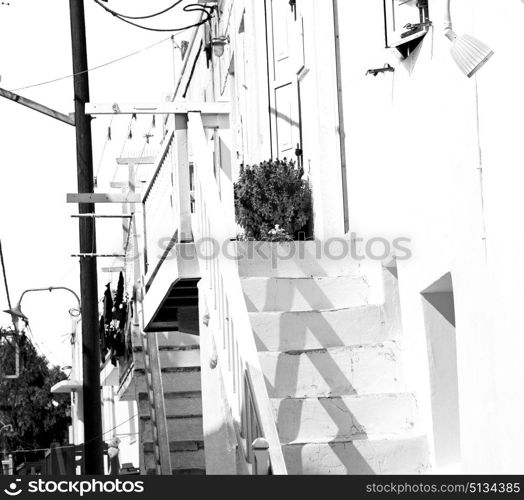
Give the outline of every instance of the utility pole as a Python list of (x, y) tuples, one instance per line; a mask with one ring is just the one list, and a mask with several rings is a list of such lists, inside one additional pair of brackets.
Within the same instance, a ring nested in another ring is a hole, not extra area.
[[(98, 321), (98, 299), (97, 262), (95, 257), (80, 257), (80, 279), (82, 322), (83, 402), (85, 410), (84, 421), (84, 456), (85, 474), (90, 475), (104, 475), (101, 403), (100, 388), (100, 347)], [(91, 117), (85, 114), (85, 105), (90, 101), (84, 5), (84, 0), (70, 0), (70, 12), (74, 81), (78, 189), (78, 193), (94, 193), (94, 183), (91, 125)], [(80, 254), (96, 256), (96, 234), (94, 217), (79, 217)], [(79, 214), (91, 214), (95, 212), (94, 204), (79, 204)]]

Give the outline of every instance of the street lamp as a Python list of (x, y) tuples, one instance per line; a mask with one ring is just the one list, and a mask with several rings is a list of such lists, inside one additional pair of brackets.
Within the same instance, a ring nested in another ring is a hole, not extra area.
[(73, 439), (76, 445), (83, 441), (84, 427), (83, 423), (84, 417), (83, 405), (82, 399), (72, 395), (75, 393), (82, 393), (83, 388), (82, 377), (79, 376), (78, 369), (81, 357), (79, 350), (80, 343), (76, 338), (78, 322), (80, 321), (81, 313), (81, 302), (78, 294), (71, 289), (66, 287), (58, 286), (60, 287), (51, 287), (25, 290), (21, 295), (15, 307), (4, 311), (6, 313), (11, 315), (16, 330), (18, 331), (18, 321), (21, 320), (28, 324), (29, 320), (22, 310), (21, 306), (22, 301), (26, 294), (44, 292), (65, 291), (70, 293), (75, 297), (77, 304), (77, 309), (73, 308), (68, 311), (73, 320), (73, 330), (72, 334), (74, 339), (73, 343), (73, 362), (72, 371), (69, 378), (54, 385), (51, 389), (51, 394), (71, 394), (73, 410), (75, 417), (73, 420)]
[(78, 310), (70, 309), (69, 313), (73, 317), (79, 317), (81, 314), (81, 304), (80, 299), (76, 292), (69, 288), (65, 287), (47, 287), (49, 288), (29, 289), (24, 291), (15, 307), (4, 311), (6, 313), (12, 315), (13, 321), (17, 321), (21, 319), (28, 324), (28, 317), (22, 312), (21, 305), (23, 299), (25, 295), (29, 293), (42, 292), (66, 291), (74, 295), (78, 305)]

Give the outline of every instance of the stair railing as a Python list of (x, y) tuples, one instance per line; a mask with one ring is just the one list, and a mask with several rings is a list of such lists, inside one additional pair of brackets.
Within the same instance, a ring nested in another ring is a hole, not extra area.
[(232, 259), (225, 250), (231, 245), (232, 236), (228, 230), (228, 216), (222, 205), (214, 173), (213, 153), (210, 148), (200, 113), (188, 113), (188, 137), (192, 152), (194, 172), (194, 198), (193, 229), (203, 282), (202, 289), (205, 293), (210, 316), (209, 329), (213, 334), (218, 356), (218, 363), (222, 374), (226, 395), (233, 419), (239, 447), (252, 474), (286, 475), (287, 471), (277, 430), (273, 409), (269, 398), (243, 293), (236, 260)]
[(168, 431), (159, 351), (157, 335), (153, 333), (146, 333), (143, 329), (143, 309), (142, 305), (143, 293), (140, 281), (135, 287), (133, 300), (132, 327), (134, 334), (140, 338), (141, 344), (144, 369), (144, 378), (150, 410), (150, 421), (155, 461), (155, 471), (157, 475), (172, 475), (169, 435)]
[(153, 273), (162, 260), (162, 255), (159, 255), (159, 242), (164, 238), (173, 238), (179, 228), (179, 216), (173, 195), (178, 189), (175, 183), (173, 151), (174, 147), (174, 132), (172, 131), (167, 134), (163, 144), (154, 169), (154, 173), (143, 197), (144, 231), (144, 257), (145, 265), (144, 274), (147, 276)]

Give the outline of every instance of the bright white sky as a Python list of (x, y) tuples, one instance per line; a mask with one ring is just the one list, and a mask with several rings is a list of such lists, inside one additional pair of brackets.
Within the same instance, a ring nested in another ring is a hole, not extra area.
[[(78, 262), (69, 256), (78, 252), (77, 221), (70, 218), (76, 207), (65, 205), (66, 193), (77, 191), (74, 128), (0, 98), (0, 236), (3, 245), (13, 306), (24, 289), (54, 286), (68, 286), (78, 291)], [(71, 74), (71, 57), (68, 0), (7, 0), (11, 6), (0, 5), (0, 86), (10, 90)], [(172, 41), (168, 40), (146, 52), (90, 73), (91, 102), (110, 102), (157, 101), (174, 89)], [(104, 11), (91, 0), (85, 0), (89, 59), (90, 67), (105, 63), (169, 37), (171, 33), (149, 32), (125, 24)], [(23, 304), (24, 313), (30, 318), (33, 334), (39, 346), (52, 362), (63, 366), (72, 364), (67, 334), (72, 330), (67, 310), (75, 305), (74, 297), (62, 292), (26, 295)], [(60, 82), (20, 91), (22, 95), (66, 113), (73, 112), (72, 78)], [(100, 190), (105, 192), (114, 172), (115, 158), (119, 156), (126, 141), (129, 117), (120, 117), (113, 120), (112, 141), (108, 143), (102, 160)], [(133, 15), (142, 15), (158, 11), (172, 4), (173, 0), (112, 0), (108, 4), (111, 8)], [(119, 251), (118, 244), (122, 239), (120, 222), (100, 222), (98, 231), (99, 251), (112, 253)], [(95, 173), (99, 167), (110, 118), (102, 117), (93, 122)], [(195, 16), (177, 10), (148, 25), (169, 28), (187, 25)], [(144, 117), (133, 127), (134, 140), (127, 143), (126, 149), (141, 151), (144, 142), (143, 131), (149, 127), (152, 118)], [(0, 310), (8, 309), (3, 284), (0, 288)], [(99, 280), (100, 297), (109, 278)], [(1, 313), (0, 324), (9, 324), (10, 317)], [(176, 40), (189, 39), (190, 33), (182, 33)], [(99, 214), (104, 212), (104, 207), (98, 207)], [(105, 260), (102, 265), (111, 265)]]

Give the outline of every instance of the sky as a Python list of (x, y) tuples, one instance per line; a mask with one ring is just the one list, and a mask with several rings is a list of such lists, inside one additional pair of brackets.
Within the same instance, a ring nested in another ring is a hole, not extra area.
[[(16, 304), (22, 292), (30, 288), (65, 286), (79, 292), (79, 265), (71, 255), (78, 253), (78, 225), (71, 215), (77, 212), (76, 206), (66, 205), (66, 194), (77, 192), (74, 128), (4, 99), (0, 99), (0, 236), (3, 246), (12, 304)], [(173, 91), (174, 73), (171, 33), (149, 32), (123, 23), (90, 0), (85, 0), (89, 66), (97, 66), (166, 40), (156, 46), (124, 60), (90, 72), (91, 102), (157, 102)], [(69, 75), (72, 71), (69, 19), (69, 2), (65, 0), (10, 0), (10, 5), (0, 5), (0, 87), (13, 90)], [(26, 294), (22, 309), (30, 319), (32, 333), (39, 349), (54, 364), (66, 366), (71, 364), (69, 337), (72, 324), (67, 310), (76, 305), (74, 297), (64, 292)], [(144, 147), (143, 133), (151, 127), (151, 117), (140, 117), (137, 123), (131, 123), (130, 117), (116, 117), (111, 124), (111, 141), (107, 140), (110, 117), (98, 117), (93, 122), (94, 169), (99, 178), (99, 192), (108, 191), (110, 179), (123, 173), (115, 170), (115, 159), (123, 152), (142, 151)], [(16, 91), (21, 95), (65, 113), (73, 112), (72, 77), (61, 81)], [(111, 0), (107, 6), (130, 15), (143, 15), (159, 11), (172, 4), (173, 0)], [(118, 253), (122, 243), (120, 221), (103, 221), (98, 224), (98, 251), (104, 253)], [(193, 22), (195, 14), (182, 13), (178, 8), (147, 25), (171, 29)], [(8, 308), (3, 285), (0, 289), (0, 311)], [(111, 276), (99, 278), (99, 297), (103, 292), (104, 286)], [(10, 317), (0, 312), (0, 325), (9, 325)], [(176, 43), (189, 38), (191, 33), (186, 32), (176, 36)], [(98, 207), (99, 214), (115, 208)], [(130, 124), (134, 139), (127, 139)], [(105, 261), (101, 266), (113, 264)]]

